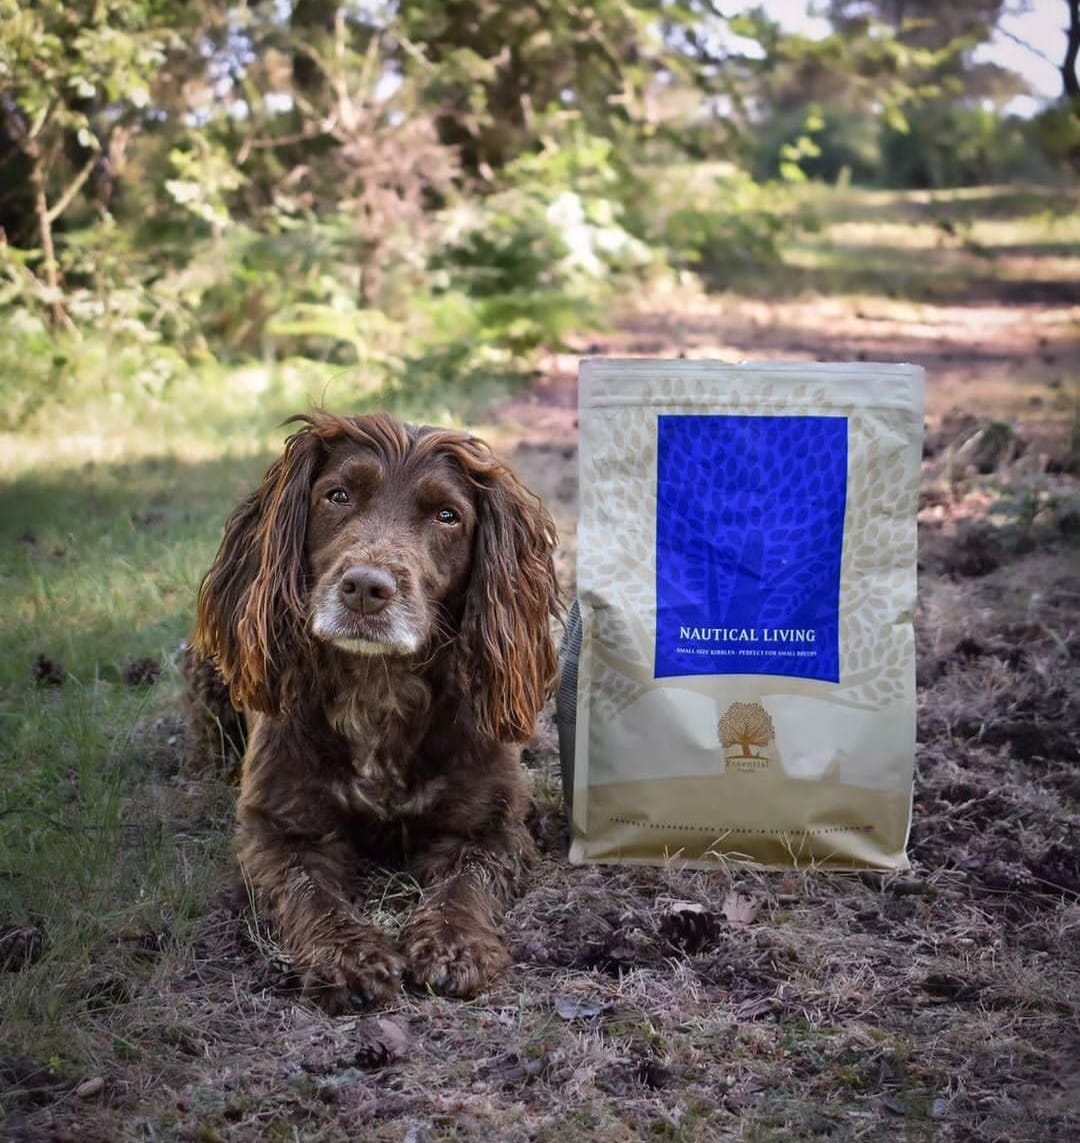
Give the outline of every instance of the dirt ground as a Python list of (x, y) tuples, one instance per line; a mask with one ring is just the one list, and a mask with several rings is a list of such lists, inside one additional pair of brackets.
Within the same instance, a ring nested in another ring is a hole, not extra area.
[[(467, 1003), (409, 996), (379, 1014), (332, 1019), (296, 1001), (252, 923), (225, 903), (200, 923), (196, 945), (176, 949), (165, 932), (137, 934), (142, 971), (112, 1002), (126, 1006), (131, 1068), (71, 1080), (38, 1060), (0, 1060), (8, 1090), (8, 1138), (32, 1140), (360, 1140), (429, 1143), (439, 1141), (828, 1140), (1057, 1141), (1080, 1138), (1080, 565), (1076, 422), (1067, 415), (1080, 371), (1079, 310), (1046, 303), (937, 306), (806, 298), (771, 303), (675, 296), (626, 311), (614, 332), (579, 346), (582, 353), (919, 361), (928, 368), (928, 428), (920, 526), (919, 745), (910, 873), (899, 876), (569, 868), (550, 718), (525, 758), (537, 781), (534, 827), (545, 856), (506, 924), (517, 963), (485, 996)], [(492, 411), (499, 437), (525, 479), (548, 499), (565, 539), (558, 570), (572, 589), (576, 469), (575, 356), (553, 357), (532, 389)], [(160, 759), (169, 810), (192, 829), (206, 793), (179, 775)], [(398, 924), (410, 887), (382, 887), (379, 910), (387, 924)]]

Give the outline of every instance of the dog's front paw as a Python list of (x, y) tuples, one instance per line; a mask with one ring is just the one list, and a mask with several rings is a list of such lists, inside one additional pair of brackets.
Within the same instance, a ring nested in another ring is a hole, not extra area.
[(438, 910), (417, 913), (407, 927), (402, 938), (402, 951), (408, 966), (409, 982), (418, 989), (433, 991), (457, 998), (471, 997), (484, 989), (490, 981), (511, 963), (509, 952), (499, 935), (485, 924), (473, 924), (471, 917), (455, 921)]
[(388, 1001), (400, 991), (405, 964), (386, 937), (377, 931), (373, 930), (348, 942), (310, 950), (303, 965), (298, 965), (302, 991), (332, 1014), (379, 1005)]

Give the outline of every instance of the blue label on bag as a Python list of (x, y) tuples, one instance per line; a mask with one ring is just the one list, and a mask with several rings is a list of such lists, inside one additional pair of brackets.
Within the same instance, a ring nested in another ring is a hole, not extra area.
[(656, 677), (714, 674), (764, 674), (839, 682), (839, 591), (847, 476), (847, 419), (834, 416), (663, 415), (658, 418)]

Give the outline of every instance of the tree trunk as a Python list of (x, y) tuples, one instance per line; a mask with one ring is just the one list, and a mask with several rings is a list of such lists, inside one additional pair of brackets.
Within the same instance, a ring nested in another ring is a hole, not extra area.
[(1064, 94), (1074, 102), (1074, 111), (1080, 116), (1080, 105), (1074, 101), (1080, 100), (1080, 78), (1077, 73), (1077, 61), (1080, 54), (1080, 0), (1066, 0), (1069, 10), (1069, 23), (1067, 29), (1067, 43), (1065, 56), (1061, 68)]
[(59, 326), (65, 323), (66, 315), (59, 300), (60, 281), (52, 230), (52, 217), (49, 210), (46, 192), (46, 184), (40, 146), (36, 138), (28, 138), (23, 141), (23, 150), (30, 162), (30, 179), (42, 253), (45, 282), (51, 294), (50, 308), (54, 325)]

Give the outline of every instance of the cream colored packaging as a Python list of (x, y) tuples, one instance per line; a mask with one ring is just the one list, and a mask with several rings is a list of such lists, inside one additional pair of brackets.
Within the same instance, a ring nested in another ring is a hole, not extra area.
[(769, 363), (726, 365), (707, 362), (597, 359), (581, 363), (579, 396), (581, 441), (578, 591), (581, 622), (574, 723), (567, 723), (566, 678), (560, 707), (568, 781), (572, 781), (572, 862), (680, 863), (707, 868), (731, 859), (773, 866), (904, 869), (911, 804), (915, 731), (913, 618), (916, 568), (916, 515), (921, 453), (923, 370), (911, 365)]

